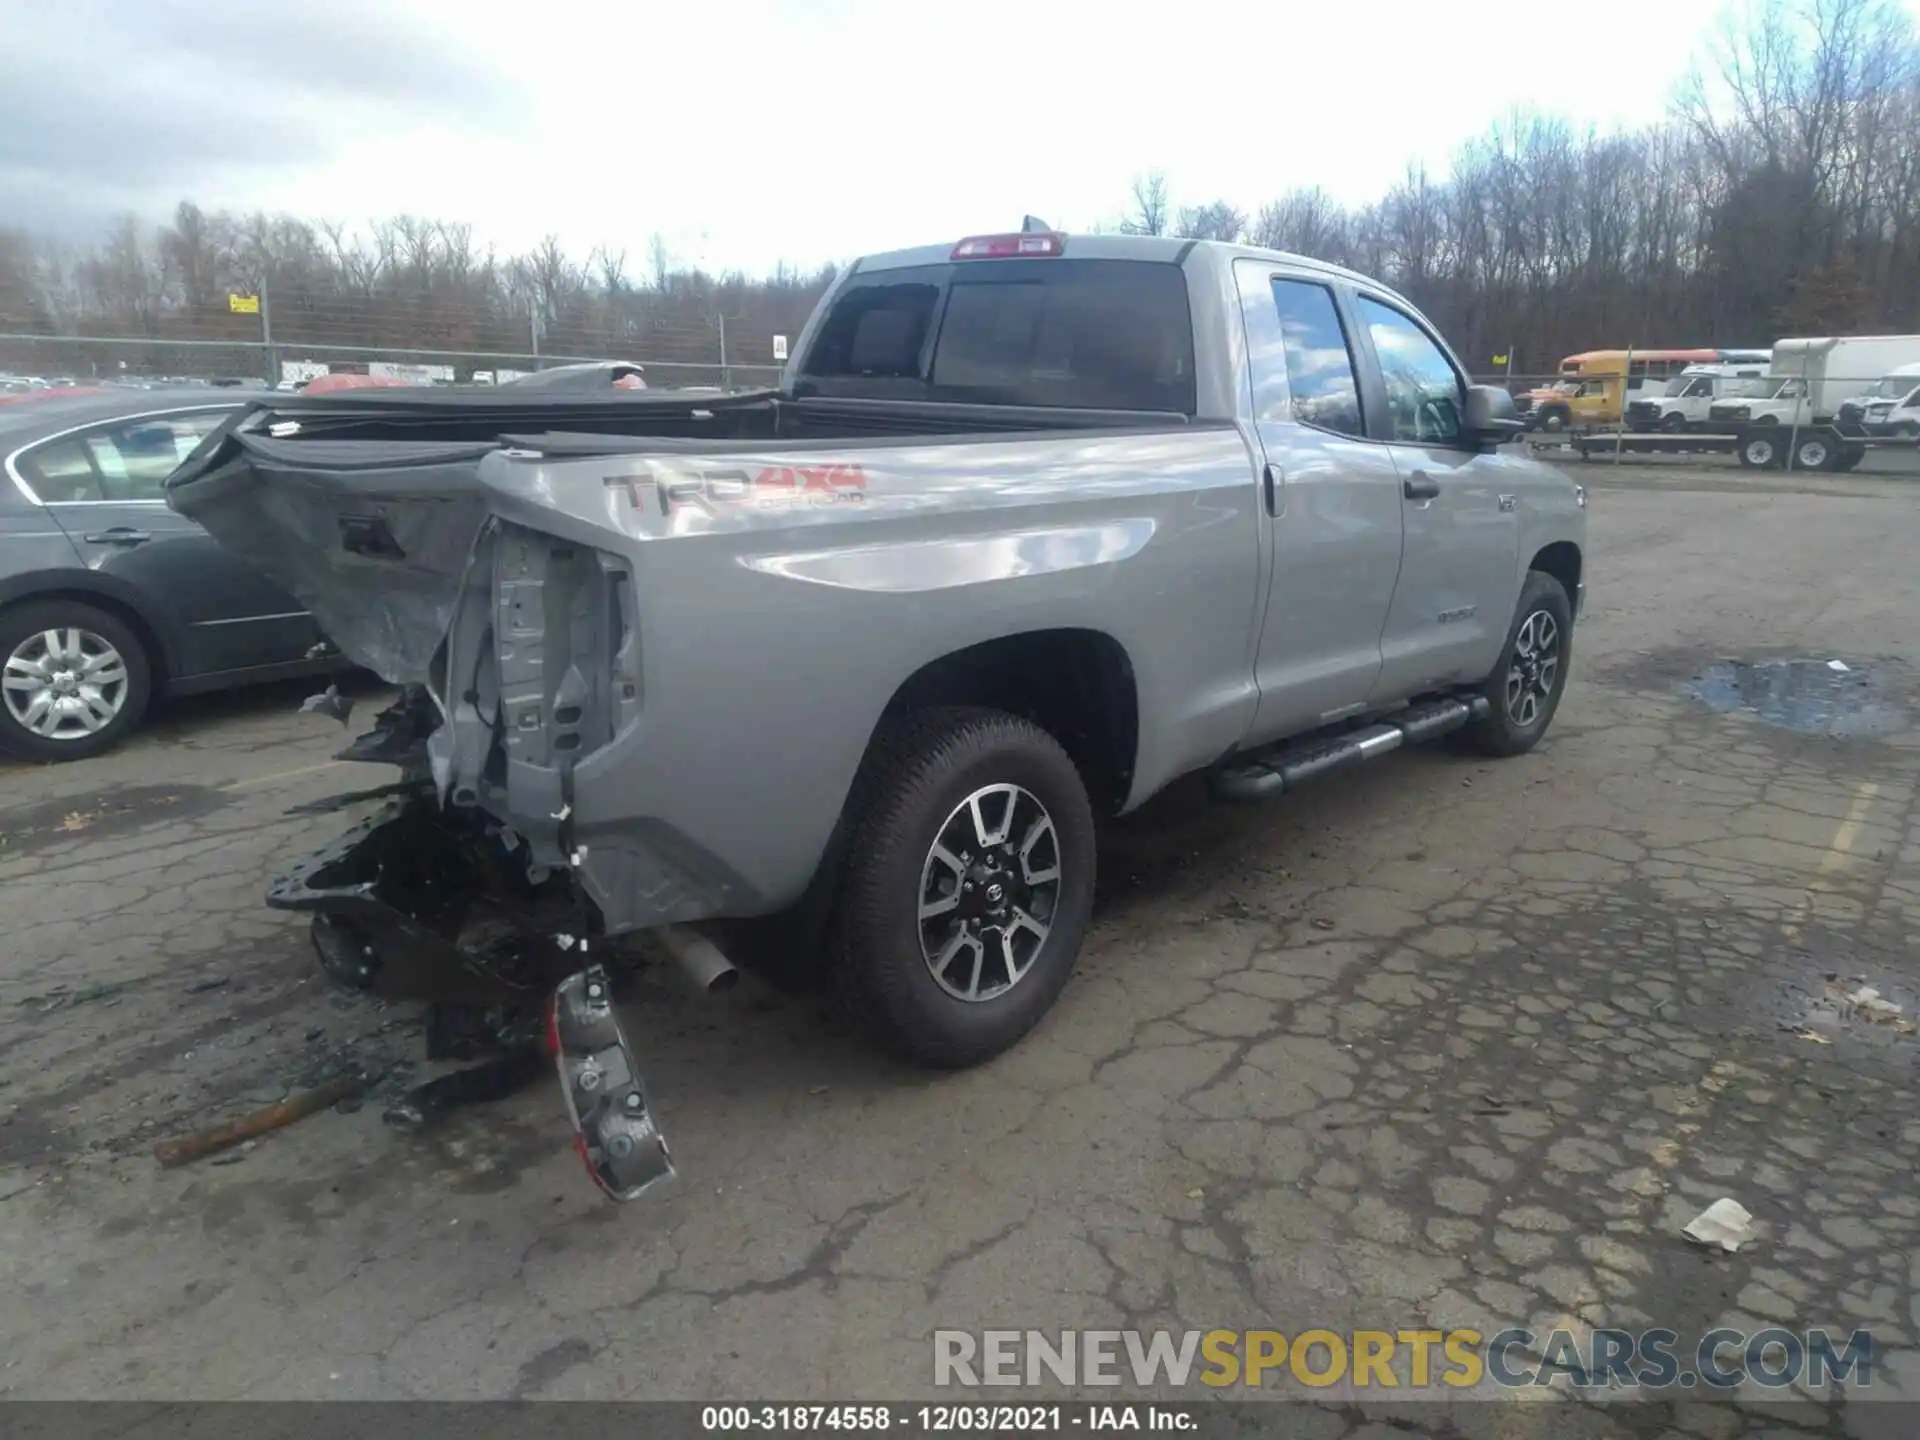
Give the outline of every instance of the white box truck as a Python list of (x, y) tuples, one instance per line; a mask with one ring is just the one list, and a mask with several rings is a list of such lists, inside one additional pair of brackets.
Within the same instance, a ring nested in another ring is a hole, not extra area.
[(1779, 340), (1773, 349), (1765, 393), (1715, 402), (1710, 411), (1710, 421), (1743, 426), (1781, 425), (1792, 426), (1835, 422), (1842, 406), (1902, 366), (1920, 362), (1920, 335), (1884, 336), (1789, 338)]

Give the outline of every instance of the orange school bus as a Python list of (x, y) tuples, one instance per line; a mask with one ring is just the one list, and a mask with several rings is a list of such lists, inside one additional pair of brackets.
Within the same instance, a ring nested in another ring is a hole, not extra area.
[(1703, 348), (1681, 349), (1635, 349), (1589, 351), (1565, 357), (1559, 364), (1560, 380), (1515, 398), (1521, 414), (1531, 416), (1537, 428), (1548, 431), (1620, 423), (1627, 403), (1650, 385), (1656, 393), (1670, 376), (1680, 374), (1689, 364), (1767, 362), (1770, 351)]

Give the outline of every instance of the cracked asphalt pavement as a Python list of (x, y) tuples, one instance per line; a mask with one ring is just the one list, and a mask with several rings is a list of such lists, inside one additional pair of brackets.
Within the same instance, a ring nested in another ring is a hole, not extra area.
[[(8, 768), (0, 872), (0, 1393), (11, 1398), (899, 1398), (930, 1395), (935, 1328), (1349, 1328), (1870, 1327), (1879, 1397), (1920, 1393), (1919, 1082), (1912, 1026), (1845, 1000), (1862, 983), (1920, 1017), (1920, 736), (1914, 557), (1920, 549), (1920, 492), (1911, 480), (1745, 478), (1694, 467), (1593, 469), (1589, 613), (1578, 627), (1573, 681), (1549, 738), (1532, 756), (1499, 763), (1416, 749), (1265, 807), (1215, 808), (1183, 785), (1105, 833), (1097, 921), (1077, 976), (1038, 1032), (982, 1070), (931, 1077), (876, 1059), (807, 1002), (750, 983), (709, 998), (645, 971), (623, 992), (624, 1012), (681, 1174), (669, 1188), (624, 1208), (601, 1199), (580, 1171), (552, 1084), (465, 1113), (436, 1135), (407, 1137), (381, 1125), (378, 1100), (307, 1119), (221, 1162), (161, 1170), (155, 1140), (269, 1103), (350, 1059), (418, 1077), (418, 1015), (327, 988), (299, 923), (261, 904), (268, 873), (344, 828), (349, 816), (287, 816), (288, 806), (386, 778), (328, 760), (341, 732), (294, 709), (302, 686), (182, 704), (119, 754), (63, 768)], [(1842, 659), (1878, 698), (1877, 732), (1838, 740), (1693, 699), (1687, 685), (1719, 660)], [(1739, 1434), (1746, 1411), (1663, 1405), (1658, 1427), (1622, 1406), (1480, 1406), (1463, 1432), (1551, 1413), (1585, 1433)], [(1754, 1212), (1757, 1239), (1731, 1256), (1685, 1243), (1684, 1222), (1723, 1194)], [(1821, 1423), (1862, 1425), (1859, 1395)]]

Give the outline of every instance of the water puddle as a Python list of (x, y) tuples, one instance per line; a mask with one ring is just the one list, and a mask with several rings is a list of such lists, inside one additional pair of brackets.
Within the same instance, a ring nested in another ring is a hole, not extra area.
[(1902, 729), (1907, 723), (1904, 709), (1879, 669), (1820, 659), (1803, 659), (1757, 662), (1721, 659), (1692, 677), (1684, 687), (1686, 693), (1718, 712), (1749, 714), (1766, 723), (1803, 734), (1843, 738), (1885, 735)]

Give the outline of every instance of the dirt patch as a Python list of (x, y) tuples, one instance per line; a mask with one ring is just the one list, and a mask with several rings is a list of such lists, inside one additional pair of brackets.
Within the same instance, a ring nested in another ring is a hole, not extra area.
[(0, 830), (0, 856), (18, 856), (79, 838), (95, 841), (130, 833), (152, 824), (171, 824), (203, 816), (230, 802), (230, 796), (214, 787), (125, 785), (71, 797), (62, 797), (13, 810)]

